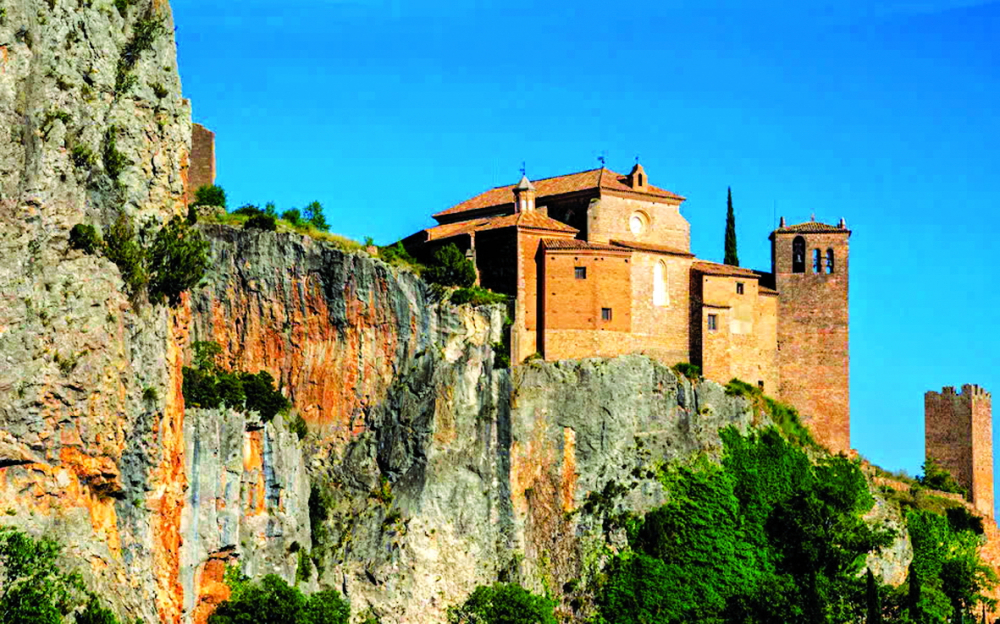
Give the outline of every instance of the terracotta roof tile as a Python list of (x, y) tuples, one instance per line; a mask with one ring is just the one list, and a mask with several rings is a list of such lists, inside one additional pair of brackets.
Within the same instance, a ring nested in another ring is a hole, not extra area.
[(771, 295), (779, 295), (778, 291), (762, 285), (758, 287), (758, 292), (762, 294)]
[(721, 276), (742, 277), (758, 279), (760, 276), (753, 270), (717, 263), (702, 261), (696, 261), (691, 265), (693, 270), (709, 275)]
[(441, 225), (424, 230), (427, 234), (427, 241), (437, 240), (474, 232), (480, 226), (488, 222), (488, 219), (479, 219), (477, 220), (463, 221)]
[(780, 227), (776, 230), (780, 232), (811, 233), (850, 232), (846, 229), (837, 226), (812, 221), (784, 227)]
[(695, 257), (692, 253), (664, 245), (660, 245), (649, 243), (628, 241), (616, 240), (610, 240), (611, 244), (639, 251), (643, 251), (655, 253), (660, 253), (672, 255), (679, 255), (689, 257)]
[(488, 230), (514, 226), (531, 228), (573, 234), (577, 234), (579, 230), (535, 211), (529, 211), (487, 220), (475, 229), (478, 230)]
[(616, 246), (590, 242), (577, 239), (542, 239), (546, 249), (584, 250), (605, 251), (623, 253), (630, 253), (630, 250)]
[[(685, 198), (668, 191), (648, 184), (644, 191), (636, 191), (627, 184), (628, 177), (604, 168), (586, 171), (532, 181), (536, 189), (536, 203), (540, 203), (543, 198), (581, 191), (601, 189), (642, 194), (681, 201)], [(513, 190), (516, 185), (512, 184), (494, 188), (469, 199), (448, 209), (435, 214), (434, 217), (448, 216), (487, 208), (513, 206)]]

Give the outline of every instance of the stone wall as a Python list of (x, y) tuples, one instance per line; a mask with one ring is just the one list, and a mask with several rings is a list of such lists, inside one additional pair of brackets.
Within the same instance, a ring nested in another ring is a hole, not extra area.
[[(778, 344), (782, 399), (798, 409), (820, 442), (836, 452), (850, 450), (849, 277), (848, 231), (828, 233), (802, 233), (778, 230), (774, 234), (774, 271), (779, 298), (778, 311)], [(824, 251), (823, 268), (825, 268), (825, 250), (834, 249), (836, 264), (834, 273), (813, 272), (811, 259), (814, 248)], [(792, 273), (792, 241), (801, 235), (806, 241), (806, 272)]]
[(960, 394), (952, 387), (945, 387), (940, 393), (931, 391), (925, 394), (925, 451), (927, 457), (932, 458), (951, 473), (959, 483), (969, 491), (973, 504), (979, 512), (992, 517), (994, 512), (991, 395), (980, 387), (972, 385), (964, 385)]
[[(589, 241), (606, 243), (612, 240), (630, 241), (663, 245), (685, 252), (690, 250), (690, 223), (680, 214), (680, 201), (657, 201), (636, 197), (616, 196), (604, 190), (600, 199), (589, 204), (587, 233)], [(639, 213), (645, 221), (644, 229), (637, 235), (630, 230), (630, 217)]]
[(195, 192), (203, 186), (211, 186), (215, 184), (216, 177), (215, 134), (196, 122), (192, 127), (191, 147), (189, 180), (187, 198), (189, 205), (193, 202)]

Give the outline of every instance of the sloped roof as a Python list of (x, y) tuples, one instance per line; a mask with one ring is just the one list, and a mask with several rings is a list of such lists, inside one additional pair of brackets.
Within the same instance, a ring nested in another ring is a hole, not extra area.
[(689, 257), (694, 257), (693, 253), (664, 245), (653, 244), (651, 243), (616, 240), (610, 240), (612, 245), (628, 248), (634, 250), (673, 255), (677, 255)]
[(514, 226), (531, 228), (573, 234), (577, 234), (579, 230), (535, 211), (528, 211), (505, 216), (488, 219), (475, 229), (479, 231), (496, 229)]
[(734, 277), (742, 277), (755, 279), (759, 279), (760, 275), (756, 272), (752, 270), (734, 266), (704, 261), (696, 261), (692, 263), (692, 269), (707, 275)]
[[(536, 203), (546, 197), (597, 189), (635, 193), (681, 202), (684, 198), (669, 191), (650, 185), (641, 190), (632, 189), (628, 182), (628, 176), (621, 175), (606, 168), (601, 168), (581, 172), (533, 181), (536, 191)], [(435, 218), (448, 216), (493, 207), (499, 207), (513, 204), (513, 191), (517, 185), (511, 184), (491, 189), (434, 215)]]
[(427, 241), (443, 239), (463, 234), (468, 234), (473, 232), (480, 226), (488, 222), (490, 219), (479, 219), (475, 220), (465, 221), (445, 224), (423, 230), (427, 233)]
[(575, 250), (579, 250), (583, 251), (587, 250), (624, 253), (630, 253), (630, 250), (617, 246), (590, 242), (577, 239), (543, 239), (543, 243), (546, 249)]

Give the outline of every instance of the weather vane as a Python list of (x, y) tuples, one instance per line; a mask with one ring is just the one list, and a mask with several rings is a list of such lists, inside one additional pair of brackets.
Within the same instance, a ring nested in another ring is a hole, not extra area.
[(598, 159), (602, 166), (602, 167), (606, 164), (606, 160), (604, 155), (603, 154), (599, 156), (598, 155)]
[(526, 177), (526, 164), (523, 160), (522, 162), (522, 165), (520, 170), (522, 174), (522, 176)]
[(639, 155), (636, 155), (635, 158), (635, 164), (638, 165), (639, 163)]

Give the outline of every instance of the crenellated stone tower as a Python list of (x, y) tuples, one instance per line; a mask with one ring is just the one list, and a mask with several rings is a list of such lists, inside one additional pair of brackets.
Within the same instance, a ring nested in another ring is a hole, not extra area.
[(782, 218), (781, 225), (771, 234), (772, 250), (772, 270), (779, 295), (777, 321), (780, 398), (796, 407), (818, 440), (834, 452), (848, 452), (850, 447), (849, 344), (849, 239), (851, 234), (842, 219), (837, 226), (812, 221), (787, 227)]
[(993, 471), (991, 395), (981, 387), (967, 384), (962, 387), (962, 393), (957, 393), (955, 387), (944, 387), (941, 393), (930, 391), (925, 394), (925, 456), (932, 458), (951, 473), (960, 484), (970, 492), (972, 503), (979, 512), (993, 517)]

